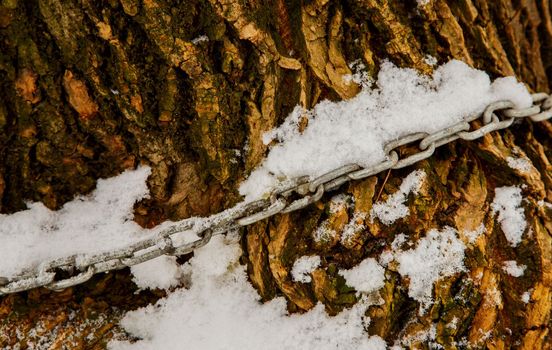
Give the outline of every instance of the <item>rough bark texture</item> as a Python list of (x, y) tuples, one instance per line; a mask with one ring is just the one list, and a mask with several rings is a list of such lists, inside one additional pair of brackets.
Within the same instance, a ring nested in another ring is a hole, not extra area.
[[(153, 198), (136, 207), (136, 220), (147, 227), (165, 220), (213, 213), (239, 202), (236, 186), (262, 159), (267, 150), (260, 135), (280, 123), (296, 104), (309, 108), (323, 99), (339, 100), (355, 96), (360, 87), (341, 78), (351, 72), (347, 64), (359, 58), (374, 75), (383, 59), (430, 74), (432, 68), (424, 58), (429, 54), (443, 63), (454, 57), (496, 76), (515, 75), (534, 91), (548, 91), (552, 70), (552, 15), (549, 0), (432, 0), (419, 8), (415, 0), (303, 0), (183, 0), (105, 0), (1, 0), (0, 5), (0, 210), (5, 213), (23, 209), (25, 200), (40, 201), (55, 209), (75, 195), (92, 190), (98, 177), (109, 177), (143, 162), (154, 169), (148, 182)], [(409, 200), (410, 216), (389, 226), (367, 220), (368, 229), (358, 233), (346, 244), (339, 244), (339, 233), (355, 212), (345, 207), (329, 212), (330, 194), (310, 209), (258, 223), (244, 232), (243, 249), (251, 281), (265, 300), (284, 294), (293, 313), (308, 310), (320, 300), (332, 314), (355, 303), (355, 293), (335, 271), (354, 266), (367, 257), (377, 257), (401, 231), (415, 238), (424, 236), (428, 229), (450, 225), (461, 231), (475, 229), (483, 222), (487, 231), (466, 253), (466, 272), (441, 281), (434, 288), (435, 303), (426, 315), (417, 315), (418, 304), (406, 295), (408, 282), (390, 268), (387, 285), (380, 292), (386, 304), (369, 308), (370, 332), (391, 342), (435, 325), (438, 344), (454, 350), (454, 343), (467, 338), (470, 348), (509, 349), (551, 349), (550, 322), (552, 275), (552, 213), (536, 203), (540, 200), (552, 201), (552, 124), (524, 122), (519, 128), (490, 135), (477, 142), (458, 142), (437, 151), (436, 155), (414, 167), (376, 176), (341, 188), (356, 204), (354, 211), (369, 211), (374, 201), (395, 192), (402, 178), (416, 167), (428, 173), (421, 194)], [(122, 313), (158, 299), (163, 293), (135, 293), (127, 271), (94, 277), (89, 283), (60, 293), (38, 290), (0, 298), (0, 347), (25, 346), (43, 341), (44, 348), (103, 348), (112, 335), (122, 336), (116, 324)], [(510, 247), (490, 211), (495, 186), (525, 184), (523, 204), (531, 233), (517, 248)], [(292, 282), (289, 271), (295, 259), (304, 254), (321, 254), (323, 262), (310, 284)], [(531, 171), (520, 174), (508, 167), (505, 159), (513, 153), (525, 155), (532, 161)], [(326, 219), (338, 235), (322, 244), (313, 242), (312, 231)], [(528, 267), (524, 276), (516, 279), (502, 271), (502, 261), (515, 259)], [(520, 298), (527, 289), (532, 291), (529, 303), (523, 303)], [(411, 348), (428, 348), (428, 344), (412, 342)], [(457, 330), (446, 326), (457, 317)]]

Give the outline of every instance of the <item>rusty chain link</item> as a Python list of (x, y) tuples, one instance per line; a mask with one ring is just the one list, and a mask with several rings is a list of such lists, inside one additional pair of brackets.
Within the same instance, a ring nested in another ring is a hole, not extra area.
[[(163, 255), (171, 255), (176, 256), (188, 254), (208, 243), (213, 236), (255, 223), (280, 213), (289, 213), (303, 208), (321, 199), (325, 192), (334, 190), (347, 182), (372, 176), (387, 170), (403, 168), (428, 158), (433, 154), (436, 148), (458, 139), (472, 141), (492, 132), (509, 127), (518, 119), (527, 118), (535, 122), (541, 122), (552, 118), (552, 96), (545, 93), (532, 94), (533, 106), (523, 109), (515, 109), (512, 101), (501, 101), (490, 104), (481, 114), (470, 116), (461, 122), (434, 133), (412, 133), (387, 144), (384, 149), (387, 158), (379, 164), (364, 168), (356, 164), (345, 165), (313, 179), (307, 176), (287, 180), (271, 193), (268, 198), (242, 204), (202, 220), (187, 219), (177, 223), (153, 237), (142, 240), (125, 247), (111, 251), (92, 255), (74, 255), (45, 262), (12, 278), (0, 277), (0, 295), (15, 293), (41, 287), (57, 291), (86, 282), (96, 274), (120, 269), (142, 263)], [(398, 149), (418, 142), (418, 151), (402, 158)], [(195, 233), (198, 238), (190, 242), (179, 237), (183, 234)]]

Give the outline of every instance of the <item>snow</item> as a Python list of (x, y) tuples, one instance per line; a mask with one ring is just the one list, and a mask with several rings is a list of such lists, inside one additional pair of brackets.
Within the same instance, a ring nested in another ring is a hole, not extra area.
[(340, 194), (333, 196), (330, 201), (329, 213), (333, 214), (338, 212), (343, 208), (349, 208), (349, 206), (350, 196), (348, 196), (343, 194)]
[(355, 234), (366, 228), (364, 224), (364, 220), (366, 217), (366, 213), (356, 212), (351, 219), (345, 226), (342, 233), (341, 239), (341, 243), (345, 244), (349, 242)]
[(133, 171), (128, 170), (113, 178), (98, 180), (97, 187), (89, 196), (81, 196), (67, 203), (58, 211), (49, 210), (41, 203), (27, 203), (28, 209), (9, 215), (0, 215), (0, 255), (2, 259), (0, 266), (0, 276), (14, 276), (25, 267), (35, 266), (46, 260), (77, 254), (95, 253), (124, 246), (139, 239), (146, 238), (149, 233), (132, 220), (134, 203), (149, 196), (146, 180), (151, 170), (145, 166)]
[(167, 289), (178, 286), (182, 281), (182, 271), (179, 264), (176, 261), (176, 257), (170, 256), (162, 256), (131, 267), (131, 272), (133, 275), (133, 282), (141, 289)]
[(521, 299), (525, 304), (529, 303), (531, 297), (532, 289), (530, 289), (522, 294)]
[(457, 329), (458, 324), (459, 320), (455, 315), (452, 320), (446, 325), (448, 329), (449, 328), (454, 330)]
[(376, 217), (383, 223), (388, 225), (391, 224), (397, 220), (406, 217), (409, 213), (409, 209), (405, 204), (410, 193), (417, 194), (421, 188), (423, 182), (427, 174), (422, 170), (417, 170), (410, 173), (403, 181), (398, 191), (388, 197), (387, 201), (383, 202), (378, 202), (374, 204), (370, 212), (371, 222)]
[(408, 295), (414, 299), (421, 303), (422, 310), (426, 309), (433, 301), (432, 296), (433, 286), (435, 282), (444, 277), (450, 276), (466, 270), (463, 263), (465, 246), (458, 238), (456, 231), (450, 227), (446, 227), (440, 231), (434, 229), (429, 231), (426, 236), (418, 241), (415, 248), (405, 251), (399, 252), (395, 254), (395, 259), (399, 264), (398, 271), (401, 276), (410, 278), (409, 290)]
[(254, 288), (248, 282), (245, 267), (238, 263), (241, 252), (237, 237), (215, 236), (209, 244), (197, 250), (193, 258), (186, 264), (190, 273), (191, 285), (189, 289), (179, 289), (152, 305), (126, 314), (121, 323), (122, 327), (133, 336), (139, 338), (137, 342), (125, 341), (111, 341), (109, 345), (110, 350), (179, 349), (225, 349), (233, 350), (264, 349), (302, 349), (356, 349), (377, 350), (386, 348), (385, 342), (381, 338), (367, 335), (365, 329), (369, 321), (364, 314), (370, 303), (363, 301), (333, 317), (328, 316), (322, 304), (303, 314), (289, 315), (286, 311), (286, 300), (280, 297), (263, 304)]
[[(439, 348), (439, 345), (434, 342), (437, 337), (437, 331), (436, 327), (433, 323), (429, 328), (417, 332), (400, 340), (399, 344), (403, 345), (409, 348), (413, 346), (414, 344), (419, 343), (428, 343), (430, 349)], [(434, 347), (430, 345), (437, 345)]]
[[(367, 333), (370, 320), (365, 316), (367, 308), (377, 303), (368, 296), (385, 285), (385, 266), (395, 260), (399, 274), (409, 281), (408, 294), (425, 308), (431, 303), (434, 282), (463, 271), (464, 245), (453, 228), (432, 229), (414, 245), (404, 234), (397, 235), (390, 249), (381, 254), (379, 263), (373, 258), (367, 258), (351, 269), (338, 271), (359, 293), (360, 302), (333, 317), (329, 317), (321, 303), (303, 314), (287, 314), (286, 298), (278, 297), (264, 304), (248, 280), (245, 266), (240, 264), (241, 248), (237, 232), (213, 237), (209, 244), (197, 250), (188, 262), (180, 266), (174, 257), (164, 256), (131, 268), (133, 279), (140, 289), (156, 288), (167, 289), (169, 293), (155, 304), (127, 313), (120, 325), (136, 340), (114, 340), (108, 345), (112, 350), (137, 349), (188, 349), (386, 349), (385, 340)], [(338, 102), (322, 101), (309, 112), (296, 107), (282, 125), (266, 134), (263, 141), (272, 146), (267, 157), (239, 188), (247, 202), (263, 196), (286, 179), (304, 175), (315, 177), (346, 164), (355, 163), (367, 167), (385, 160), (384, 145), (402, 136), (415, 132), (435, 132), (482, 111), (490, 102), (506, 99), (513, 100), (518, 108), (528, 107), (532, 101), (525, 87), (513, 78), (500, 78), (491, 83), (487, 74), (469, 67), (460, 61), (452, 61), (435, 69), (432, 77), (421, 76), (415, 70), (398, 68), (388, 62), (383, 63), (377, 81), (356, 73), (351, 78), (363, 86), (362, 92), (350, 100)], [(0, 215), (0, 276), (14, 276), (27, 267), (36, 267), (43, 261), (75, 254), (93, 254), (118, 248), (155, 235), (173, 223), (168, 222), (150, 230), (142, 228), (133, 221), (133, 204), (148, 196), (146, 180), (151, 171), (145, 166), (110, 179), (99, 180), (96, 190), (89, 195), (76, 198), (58, 211), (51, 211), (39, 203), (29, 203), (27, 210), (9, 215)], [(492, 207), (511, 245), (519, 244), (526, 225), (521, 204), (521, 190), (516, 187), (497, 188)], [(409, 214), (406, 199), (410, 193), (418, 193), (426, 174), (416, 170), (405, 178), (398, 191), (373, 207), (370, 216), (388, 224)], [(295, 281), (309, 283), (313, 270), (321, 266), (320, 256), (305, 256), (295, 261), (291, 274)], [(342, 241), (364, 228), (363, 222), (368, 213), (356, 213), (344, 229)], [(316, 241), (334, 238), (337, 234), (325, 220), (314, 233)], [(239, 206), (210, 218), (190, 218), (196, 228), (224, 218)], [(337, 196), (331, 201), (330, 212), (349, 207), (349, 196)], [(435, 338), (435, 328), (431, 328), (417, 335), (417, 339), (431, 340)], [(176, 244), (196, 238), (195, 234), (184, 234), (174, 239)], [(304, 116), (309, 120), (302, 134), (297, 128)], [(470, 242), (484, 231), (467, 234)], [(515, 273), (524, 266), (504, 266)], [(203, 36), (194, 41), (198, 43), (209, 39)]]
[(475, 230), (471, 231), (465, 231), (463, 232), (466, 237), (467, 238), (469, 243), (471, 244), (475, 243), (478, 238), (484, 233), (486, 232), (486, 228), (483, 223)]
[(374, 350), (385, 350), (387, 349), (387, 345), (386, 343), (381, 337), (377, 336), (371, 336), (368, 341), (367, 345), (367, 349)]
[(502, 269), (510, 275), (514, 277), (520, 277), (523, 275), (526, 268), (526, 265), (518, 265), (516, 261), (512, 260), (508, 261), (504, 261)]
[(197, 45), (203, 42), (208, 42), (209, 40), (208, 36), (206, 35), (201, 35), (193, 39), (192, 40), (191, 42), (195, 45)]
[(379, 257), (379, 261), (382, 266), (387, 266), (394, 261), (398, 264), (397, 271), (401, 276), (409, 279), (408, 294), (409, 296), (420, 303), (420, 310), (422, 314), (433, 302), (432, 295), (434, 283), (446, 277), (465, 271), (463, 260), (466, 247), (463, 242), (459, 239), (457, 231), (451, 227), (446, 226), (441, 230), (433, 229), (427, 232), (426, 236), (418, 240), (415, 247), (411, 249), (404, 250), (413, 245), (403, 233), (396, 235), (389, 249), (384, 250)]
[(295, 261), (291, 271), (292, 277), (294, 281), (299, 282), (308, 283), (312, 281), (312, 279), (310, 275), (314, 270), (320, 266), (321, 262), (321, 258), (318, 256), (303, 256)]
[(318, 243), (322, 243), (332, 241), (332, 239), (336, 237), (337, 236), (337, 232), (329, 227), (329, 221), (325, 220), (314, 230), (313, 235), (313, 239)]
[(424, 62), (429, 65), (432, 66), (433, 66), (437, 65), (438, 61), (434, 56), (429, 55), (425, 55), (424, 58)]
[(509, 167), (522, 173), (527, 172), (531, 170), (532, 166), (531, 162), (526, 158), (519, 158), (507, 157), (506, 160)]
[(383, 266), (387, 267), (394, 259), (394, 255), (392, 251), (390, 250), (384, 250), (380, 255), (379, 259), (379, 263)]
[(400, 233), (396, 235), (392, 243), (391, 244), (391, 248), (395, 251), (399, 250), (401, 246), (407, 242), (408, 241), (408, 237), (403, 233)]
[[(282, 125), (266, 134), (263, 140), (266, 144), (274, 142), (265, 161), (240, 185), (240, 192), (248, 200), (254, 200), (267, 194), (270, 189), (278, 186), (283, 179), (306, 175), (315, 177), (349, 163), (355, 163), (366, 167), (385, 161), (384, 145), (405, 135), (416, 132), (436, 132), (461, 121), (474, 114), (482, 112), (488, 103), (507, 99), (512, 100), (518, 108), (529, 107), (532, 103), (530, 95), (523, 84), (517, 82), (513, 77), (499, 78), (492, 82), (486, 73), (472, 68), (457, 59), (436, 68), (432, 77), (423, 76), (412, 69), (399, 68), (388, 62), (382, 63), (374, 88), (364, 87), (358, 95), (348, 100), (338, 102), (322, 101), (309, 111), (296, 107)], [(308, 125), (301, 134), (298, 128), (303, 117), (308, 119)]]
[(500, 187), (495, 189), (495, 197), (491, 206), (494, 214), (498, 213), (498, 220), (504, 233), (506, 238), (511, 246), (515, 247), (522, 241), (522, 237), (527, 225), (525, 218), (524, 211), (521, 205), (522, 198), (521, 189), (515, 186), (507, 186), (505, 187)]
[(352, 81), (362, 87), (369, 87), (369, 85), (373, 83), (373, 78), (372, 80), (366, 70), (366, 65), (359, 59), (358, 59), (348, 64), (349, 68), (353, 71), (353, 74), (348, 74), (343, 76), (343, 81), (348, 84)]
[[(33, 317), (33, 324), (31, 329), (29, 322), (4, 322), (0, 326), (0, 342), (3, 350), (19, 350), (23, 349), (30, 350), (60, 349), (83, 349), (83, 343), (79, 340), (85, 338), (88, 344), (97, 342), (103, 333), (106, 324), (112, 321), (113, 316), (109, 317), (101, 312), (96, 312), (88, 309), (84, 312), (89, 316), (84, 318), (74, 310), (61, 314), (53, 314), (49, 317), (43, 314), (39, 314)], [(52, 322), (51, 317), (61, 317), (66, 319), (69, 322)], [(108, 313), (117, 314), (119, 311), (114, 308), (110, 308)], [(112, 329), (115, 336), (119, 336), (120, 332), (116, 329)], [(70, 328), (71, 335), (67, 338), (68, 325)], [(79, 322), (70, 322), (78, 317)], [(63, 344), (59, 341), (63, 339)]]
[(368, 258), (363, 260), (360, 264), (348, 270), (342, 270), (338, 273), (345, 278), (347, 285), (351, 286), (361, 293), (370, 293), (381, 289), (385, 284), (385, 269), (377, 263), (379, 262), (372, 258)]

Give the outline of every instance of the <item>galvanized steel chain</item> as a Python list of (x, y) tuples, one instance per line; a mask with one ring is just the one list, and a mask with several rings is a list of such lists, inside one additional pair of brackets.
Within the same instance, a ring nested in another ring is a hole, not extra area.
[[(380, 163), (367, 168), (354, 164), (345, 165), (313, 179), (308, 176), (291, 179), (272, 192), (268, 198), (242, 204), (201, 221), (193, 220), (185, 220), (161, 232), (155, 236), (116, 250), (93, 255), (74, 255), (45, 262), (37, 267), (12, 278), (0, 277), (0, 295), (24, 291), (39, 287), (45, 287), (52, 290), (61, 290), (88, 281), (95, 274), (116, 270), (142, 263), (163, 255), (178, 256), (188, 254), (208, 243), (213, 236), (255, 223), (280, 213), (289, 213), (303, 208), (321, 199), (325, 192), (333, 191), (347, 182), (372, 176), (387, 170), (403, 168), (428, 158), (433, 154), (436, 148), (458, 139), (475, 140), (491, 132), (510, 127), (517, 119), (528, 118), (536, 123), (552, 118), (552, 96), (545, 93), (532, 94), (533, 106), (523, 109), (515, 109), (512, 101), (501, 101), (490, 104), (482, 114), (469, 117), (464, 121), (432, 134), (424, 133), (412, 133), (387, 144), (384, 149), (387, 158)], [(418, 148), (403, 158), (398, 149), (418, 142)], [(195, 233), (197, 238), (190, 242), (182, 237), (181, 233)]]

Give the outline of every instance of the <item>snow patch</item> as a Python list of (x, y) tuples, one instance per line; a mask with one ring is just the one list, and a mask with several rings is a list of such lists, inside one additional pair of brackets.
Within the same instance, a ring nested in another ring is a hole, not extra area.
[(521, 297), (521, 299), (525, 304), (529, 303), (533, 289), (529, 289), (529, 290), (523, 293)]
[(387, 225), (391, 224), (397, 220), (406, 217), (409, 213), (409, 209), (405, 204), (406, 201), (410, 193), (417, 194), (419, 191), (426, 176), (425, 172), (421, 170), (417, 170), (410, 173), (402, 182), (398, 191), (392, 195), (388, 197), (387, 201), (383, 202), (378, 202), (374, 204), (370, 212), (370, 218), (372, 222), (376, 217), (383, 223)]
[(466, 270), (463, 263), (465, 246), (457, 236), (456, 230), (450, 227), (446, 227), (441, 231), (434, 229), (429, 231), (426, 236), (418, 241), (414, 249), (396, 253), (395, 260), (399, 263), (398, 272), (404, 277), (409, 277), (410, 281), (409, 288), (409, 296), (421, 303), (422, 310), (424, 310), (433, 302), (432, 297), (433, 286), (435, 282), (442, 278), (450, 276)]
[(436, 326), (433, 324), (426, 329), (419, 331), (413, 334), (403, 338), (394, 346), (399, 346), (399, 344), (408, 347), (412, 347), (414, 344), (419, 343), (428, 344), (430, 349), (435, 348), (431, 345), (437, 345), (436, 348), (440, 345), (434, 342), (436, 339), (437, 333)]
[(41, 203), (27, 203), (28, 209), (8, 215), (0, 214), (0, 255), (2, 259), (0, 266), (0, 276), (13, 276), (21, 272), (23, 268), (36, 266), (43, 261), (64, 257), (74, 254), (92, 254), (123, 247), (165, 227), (168, 223), (153, 230), (145, 230), (133, 221), (133, 207), (136, 202), (149, 196), (146, 180), (151, 171), (148, 167), (141, 167), (135, 170), (128, 170), (113, 178), (98, 180), (96, 189), (89, 196), (80, 196), (67, 203), (59, 211), (53, 211), (47, 208)]
[[(265, 160), (240, 186), (240, 192), (249, 201), (263, 196), (285, 179), (306, 175), (314, 178), (346, 164), (355, 163), (367, 168), (386, 160), (384, 145), (405, 135), (416, 132), (436, 132), (457, 123), (474, 114), (481, 113), (488, 104), (500, 100), (512, 100), (518, 109), (528, 107), (532, 104), (531, 97), (523, 84), (517, 82), (513, 77), (499, 78), (492, 82), (486, 73), (472, 68), (460, 61), (453, 60), (435, 69), (432, 78), (422, 75), (412, 69), (399, 68), (388, 62), (383, 63), (373, 88), (366, 87), (354, 98), (341, 102), (322, 101), (309, 111), (296, 107), (282, 125), (266, 134), (263, 140), (266, 144), (275, 142)], [(308, 124), (303, 133), (299, 132), (299, 120), (307, 118)]]
[(391, 245), (392, 250), (396, 251), (400, 250), (400, 249), (408, 240), (407, 236), (404, 233), (400, 233), (396, 235)]
[(164, 255), (149, 261), (131, 267), (131, 272), (133, 275), (133, 282), (141, 289), (168, 289), (177, 286), (181, 284), (183, 272), (182, 271), (174, 256), (166, 256)]
[(351, 219), (345, 226), (342, 233), (341, 239), (341, 243), (345, 244), (349, 242), (356, 233), (366, 228), (364, 221), (366, 217), (366, 213), (356, 212)]
[(312, 279), (310, 275), (314, 270), (320, 266), (321, 260), (320, 256), (303, 256), (295, 261), (291, 271), (292, 276), (293, 280), (297, 282), (308, 283), (312, 281)]
[(525, 270), (527, 266), (525, 265), (518, 265), (516, 261), (512, 260), (508, 261), (504, 261), (503, 263), (503, 267), (502, 268), (505, 272), (514, 277), (521, 277), (524, 273)]
[[(425, 55), (424, 58), (424, 62), (429, 65), (432, 66), (433, 66), (437, 65), (438, 61), (434, 56), (429, 55)], [(425, 0), (428, 1), (430, 0)]]
[(343, 81), (348, 84), (352, 81), (362, 87), (369, 87), (369, 85), (373, 83), (373, 79), (370, 78), (366, 70), (366, 67), (360, 58), (348, 64), (349, 68), (353, 71), (353, 74), (348, 74), (343, 76)]
[(313, 237), (314, 241), (318, 243), (322, 243), (331, 241), (337, 236), (337, 232), (329, 227), (329, 221), (325, 220), (317, 227), (313, 233)]
[(446, 327), (454, 330), (457, 329), (458, 324), (459, 320), (460, 319), (455, 316), (446, 326)]
[(491, 206), (494, 214), (498, 213), (498, 220), (505, 235), (511, 246), (515, 247), (522, 241), (522, 237), (527, 225), (525, 218), (523, 207), (521, 207), (522, 196), (520, 187), (511, 186), (509, 187), (500, 187), (495, 189), (495, 197)]
[(370, 293), (381, 289), (385, 283), (385, 269), (377, 263), (379, 262), (372, 258), (368, 258), (363, 260), (360, 264), (348, 270), (342, 270), (338, 273), (345, 278), (347, 285), (351, 286), (361, 293)]
[(333, 317), (328, 316), (322, 304), (303, 314), (289, 315), (286, 311), (286, 301), (282, 296), (263, 304), (254, 288), (248, 282), (245, 267), (239, 264), (240, 248), (237, 237), (230, 241), (221, 236), (214, 236), (209, 244), (197, 250), (195, 255), (187, 264), (191, 273), (191, 287), (187, 289), (179, 289), (155, 304), (126, 314), (121, 323), (127, 332), (139, 340), (135, 341), (110, 341), (109, 346), (110, 350), (181, 349), (184, 343), (187, 349), (268, 349), (319, 349), (323, 350), (344, 349), (348, 350), (363, 349), (385, 349), (385, 343), (381, 338), (368, 336), (365, 330), (368, 322), (364, 315), (369, 304), (363, 301)]
[(469, 243), (471, 244), (475, 243), (475, 242), (482, 234), (486, 232), (486, 228), (483, 223), (475, 230), (473, 231), (465, 231), (463, 232), (465, 237), (467, 238)]
[(344, 208), (349, 208), (349, 206), (350, 196), (348, 196), (343, 194), (339, 194), (332, 197), (329, 204), (330, 204), (329, 211), (332, 214), (336, 213), (343, 209)]
[(509, 167), (522, 173), (528, 172), (531, 170), (532, 166), (531, 162), (528, 159), (524, 158), (519, 158), (507, 157), (506, 160)]
[(379, 257), (379, 262), (382, 266), (387, 267), (394, 259), (394, 253), (390, 250), (386, 250), (382, 252)]
[(209, 40), (209, 39), (207, 35), (201, 35), (191, 40), (192, 44), (197, 45), (203, 42), (208, 42)]

